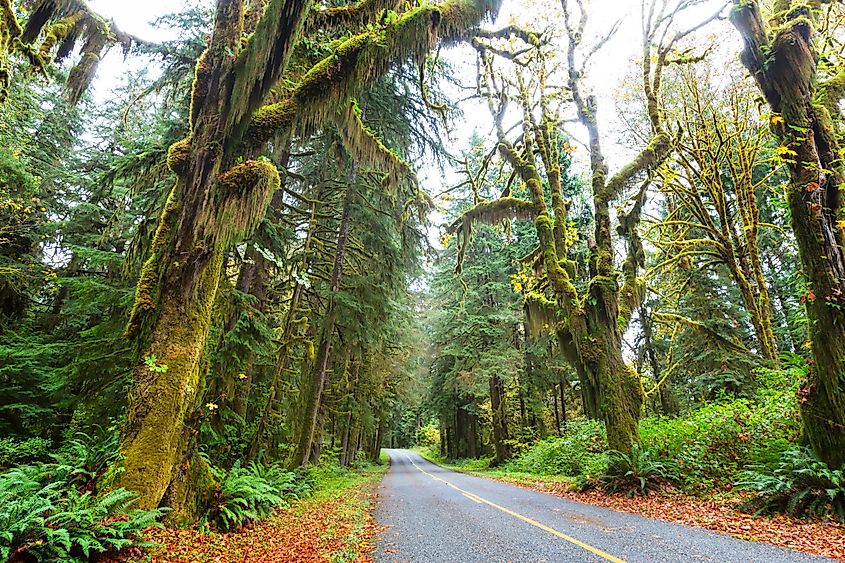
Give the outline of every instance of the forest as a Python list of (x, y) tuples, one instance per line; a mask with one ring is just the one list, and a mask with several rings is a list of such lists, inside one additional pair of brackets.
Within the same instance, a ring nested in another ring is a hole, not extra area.
[(372, 560), (379, 534), (377, 488), (399, 450), (412, 450), (445, 468), (577, 500), (845, 561), (845, 200), (845, 5), (835, 0), (205, 0), (150, 3), (151, 24), (140, 27), (109, 2), (77, 0), (0, 0), (0, 561), (208, 561), (327, 561)]

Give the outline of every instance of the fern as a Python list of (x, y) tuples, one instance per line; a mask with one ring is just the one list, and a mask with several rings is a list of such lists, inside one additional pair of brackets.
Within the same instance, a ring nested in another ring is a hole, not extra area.
[(652, 491), (658, 489), (665, 483), (677, 480), (677, 474), (673, 465), (668, 460), (661, 460), (655, 452), (635, 444), (630, 454), (614, 450), (608, 452), (608, 468), (605, 474), (600, 477), (599, 481), (603, 489), (610, 493), (624, 493), (629, 497), (636, 495), (646, 496)]
[(290, 500), (298, 499), (310, 492), (310, 484), (299, 478), (295, 472), (286, 471), (277, 465), (266, 467), (253, 462), (244, 468), (237, 462), (225, 476), (220, 470), (215, 470), (221, 483), (217, 498), (217, 503), (210, 512), (209, 518), (221, 531), (230, 531), (238, 529), (248, 523), (266, 518), (278, 507), (286, 506)]
[(753, 493), (753, 497), (739, 506), (744, 510), (752, 511), (756, 514), (782, 512), (797, 516), (832, 517), (845, 524), (845, 466), (834, 470), (817, 458), (809, 448), (797, 447), (784, 451), (776, 468), (772, 470), (759, 466), (743, 473), (740, 480), (736, 485), (738, 489)]
[(77, 435), (67, 443), (61, 452), (53, 456), (55, 462), (20, 466), (0, 474), (0, 560), (87, 561), (98, 554), (115, 553), (130, 547), (146, 547), (151, 545), (143, 539), (142, 530), (156, 525), (164, 510), (131, 510), (134, 495), (123, 488), (96, 494), (96, 480), (115, 457), (116, 441), (99, 442), (87, 435)]

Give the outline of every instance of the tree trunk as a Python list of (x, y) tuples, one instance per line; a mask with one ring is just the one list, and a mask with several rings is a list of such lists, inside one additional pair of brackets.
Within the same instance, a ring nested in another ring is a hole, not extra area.
[(475, 414), (467, 413), (467, 423), (466, 427), (467, 431), (466, 437), (467, 447), (467, 454), (469, 458), (476, 459), (479, 457), (478, 448), (477, 417)]
[(787, 197), (800, 256), (810, 291), (805, 297), (814, 362), (799, 390), (800, 408), (805, 433), (815, 453), (831, 467), (837, 468), (845, 463), (845, 306), (845, 234), (837, 225), (842, 208), (840, 191), (843, 181), (840, 147), (834, 123), (842, 124), (843, 118), (839, 105), (843, 92), (841, 75), (817, 85), (817, 61), (812, 40), (814, 14), (806, 3), (792, 0), (770, 25), (764, 21), (758, 2), (752, 0), (736, 5), (731, 13), (731, 21), (741, 34), (745, 44), (741, 60), (751, 73), (772, 109), (784, 122), (771, 125), (782, 143), (792, 154), (789, 159), (791, 182)]
[(658, 389), (658, 394), (661, 407), (661, 411), (664, 415), (671, 416), (677, 415), (680, 409), (676, 398), (672, 389), (671, 381), (667, 376), (664, 380), (662, 376), (662, 369), (655, 350), (652, 338), (652, 328), (651, 317), (646, 306), (644, 305), (640, 307), (640, 317), (643, 329), (644, 344), (643, 345), (652, 370), (652, 374)]
[(565, 398), (564, 389), (564, 382), (562, 379), (559, 384), (560, 396), (561, 414), (562, 430), (566, 431), (567, 421), (567, 415)]
[(509, 438), (507, 424), (507, 408), (504, 393), (504, 386), (501, 379), (497, 376), (492, 376), (489, 381), (492, 416), (492, 430), (495, 455), (494, 465), (501, 465), (510, 458), (511, 454), (508, 442)]
[(350, 433), (353, 419), (351, 409), (347, 414), (345, 423), (343, 436), (341, 444), (340, 462), (341, 466), (348, 466), (348, 456), (350, 440)]
[(299, 467), (305, 465), (316, 425), (330, 354), (330, 347), (337, 319), (334, 295), (340, 288), (346, 251), (349, 235), (351, 208), (355, 194), (355, 183), (357, 179), (356, 166), (353, 161), (350, 170), (350, 178), (344, 200), (343, 209), (339, 227), (335, 257), (331, 282), (331, 293), (321, 332), (320, 345), (317, 357), (316, 365), (306, 391), (303, 412), (303, 426), (300, 431), (299, 441), (293, 460), (293, 467)]
[(370, 455), (370, 460), (375, 463), (379, 461), (382, 443), (386, 429), (386, 423), (382, 417), (379, 417), (378, 423), (376, 432)]
[[(251, 82), (256, 68), (276, 77), (283, 71), (311, 2), (294, 2), (279, 8), (267, 30), (275, 43), (273, 52), (247, 70), (235, 65), (242, 46), (243, 0), (218, 0), (214, 27), (209, 46), (197, 68), (191, 118), (191, 137), (171, 147), (168, 162), (179, 178), (166, 203), (152, 244), (151, 255), (143, 267), (126, 334), (137, 339), (139, 354), (121, 447), (123, 471), (118, 474), (116, 483), (139, 495), (135, 507), (147, 509), (156, 507), (184, 463), (189, 462), (185, 432), (203, 384), (199, 374), (199, 363), (209, 330), (225, 250), (250, 234), (261, 220), (272, 195), (280, 181), (276, 168), (267, 162), (250, 160), (238, 163), (233, 151), (241, 143), (237, 125), (252, 116), (272, 83), (253, 91), (254, 99), (238, 104), (232, 102), (233, 88)], [(176, 514), (185, 507), (174, 506)]]

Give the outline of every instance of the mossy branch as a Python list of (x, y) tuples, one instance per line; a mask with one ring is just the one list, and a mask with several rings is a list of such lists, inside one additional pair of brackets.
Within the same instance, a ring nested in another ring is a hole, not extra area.
[(677, 314), (658, 312), (654, 312), (655, 319), (661, 322), (668, 323), (678, 323), (698, 331), (704, 334), (713, 340), (720, 343), (728, 349), (749, 357), (757, 355), (740, 343), (731, 340), (723, 336), (716, 331), (708, 327), (703, 323)]
[(600, 196), (606, 201), (610, 201), (618, 196), (622, 189), (627, 185), (637, 176), (651, 169), (665, 160), (671, 149), (671, 137), (668, 133), (661, 131), (654, 135), (646, 147), (642, 149), (636, 157), (610, 178)]
[(314, 10), (307, 19), (305, 30), (306, 35), (311, 35), (318, 32), (335, 32), (339, 30), (359, 30), (369, 23), (374, 23), (379, 17), (383, 17), (386, 12), (399, 10), (405, 0), (362, 0), (357, 4), (353, 5)]
[(252, 146), (260, 146), (280, 131), (291, 130), (297, 122), (307, 132), (323, 124), (336, 113), (337, 108), (356, 95), (363, 87), (387, 73), (392, 64), (410, 59), (419, 61), (439, 42), (457, 42), (471, 35), (483, 19), (497, 11), (502, 0), (449, 0), (440, 4), (421, 6), (410, 10), (383, 28), (354, 35), (340, 44), (333, 53), (318, 63), (308, 71), (286, 99), (260, 108), (253, 116), (245, 142)]
[[(121, 31), (112, 23), (105, 20), (80, 0), (35, 0), (26, 24), (22, 29), (11, 6), (10, 0), (2, 0), (0, 18), (0, 100), (4, 98), (10, 75), (8, 57), (13, 54), (23, 56), (35, 71), (46, 75), (46, 69), (53, 60), (58, 62), (67, 56), (78, 42), (82, 44), (82, 58), (69, 72), (67, 83), (67, 99), (72, 105), (76, 104), (92, 82), (101, 58), (113, 45), (120, 44), (126, 53), (133, 48), (147, 43), (139, 38)], [(53, 59), (53, 50), (58, 50)]]
[(448, 233), (453, 234), (465, 230), (468, 226), (478, 222), (493, 225), (499, 224), (506, 219), (516, 219), (528, 221), (534, 220), (541, 210), (535, 203), (515, 197), (505, 197), (493, 200), (481, 202), (465, 212), (446, 229)]

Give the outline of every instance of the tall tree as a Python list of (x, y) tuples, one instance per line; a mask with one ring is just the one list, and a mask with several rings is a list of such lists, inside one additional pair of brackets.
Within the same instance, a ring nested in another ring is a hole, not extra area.
[[(589, 13), (583, 3), (562, 0), (566, 67), (565, 82), (570, 91), (578, 121), (587, 130), (595, 227), (587, 290), (581, 292), (575, 283), (574, 264), (567, 255), (572, 242), (567, 237), (569, 211), (561, 189), (560, 156), (561, 149), (559, 95), (553, 89), (554, 72), (548, 47), (534, 34), (518, 33), (530, 49), (506, 52), (505, 58), (518, 60), (509, 82), (500, 78), (493, 67), (494, 55), (508, 49), (478, 40), (474, 44), (480, 52), (483, 68), (483, 88), (496, 122), (500, 153), (528, 188), (529, 200), (507, 197), (479, 204), (456, 227), (468, 238), (473, 220), (488, 221), (510, 216), (534, 218), (540, 245), (536, 255), (537, 267), (549, 281), (549, 293), (534, 297), (553, 320), (564, 353), (576, 368), (589, 401), (605, 418), (610, 447), (627, 453), (638, 439), (638, 421), (643, 393), (638, 375), (624, 362), (621, 339), (631, 317), (644, 296), (643, 281), (637, 276), (645, 257), (638, 229), (650, 177), (671, 151), (672, 138), (665, 124), (665, 114), (660, 105), (663, 71), (678, 42), (703, 25), (675, 31), (675, 18), (695, 3), (686, 1), (644, 3), (643, 8), (642, 93), (646, 101), (650, 140), (631, 161), (610, 177), (599, 127), (596, 98), (587, 93), (586, 78), (591, 57), (608, 39), (602, 39), (591, 49), (585, 43)], [(641, 182), (628, 210), (620, 214), (618, 234), (627, 240), (627, 255), (620, 272), (614, 262), (616, 240), (612, 232), (611, 206), (636, 180)], [(510, 140), (503, 124), (508, 100), (515, 98), (522, 116), (520, 140)], [(543, 180), (547, 181), (552, 202), (547, 203)]]
[[(791, 178), (788, 195), (792, 224), (810, 290), (806, 302), (814, 363), (800, 390), (802, 420), (807, 438), (818, 456), (834, 468), (845, 463), (845, 309), (845, 228), (841, 187), (844, 181), (840, 138), (845, 122), (840, 105), (845, 89), (845, 75), (836, 54), (826, 52), (824, 37), (816, 30), (823, 3), (779, 0), (772, 4), (772, 17), (767, 20), (758, 0), (735, 1), (730, 18), (746, 45), (740, 57), (774, 112), (771, 119), (772, 130), (781, 143), (780, 151), (788, 164)], [(839, 3), (831, 3), (826, 9), (840, 10)]]
[(673, 157), (661, 171), (661, 191), (672, 200), (667, 215), (656, 227), (664, 235), (651, 240), (666, 253), (668, 259), (656, 266), (657, 273), (665, 267), (695, 259), (697, 267), (724, 266), (738, 289), (754, 330), (761, 356), (773, 362), (778, 361), (778, 349), (773, 327), (772, 305), (760, 250), (761, 229), (778, 227), (763, 224), (758, 209), (758, 197), (779, 169), (768, 165), (772, 156), (766, 153), (764, 134), (758, 126), (752, 97), (734, 85), (723, 97), (721, 105), (707, 77), (698, 77), (694, 70), (687, 69), (680, 76), (680, 107), (676, 113), (685, 133), (676, 145)]

